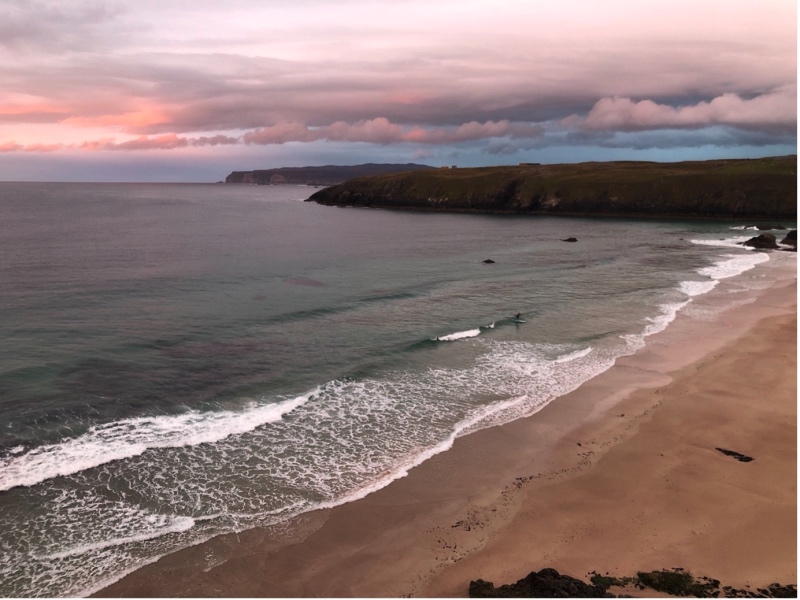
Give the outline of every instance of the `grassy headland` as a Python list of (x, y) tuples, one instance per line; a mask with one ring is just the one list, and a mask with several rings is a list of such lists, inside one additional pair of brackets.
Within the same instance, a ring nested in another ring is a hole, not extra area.
[(548, 165), (528, 165), (474, 168), (447, 168), (372, 176), (353, 179), (317, 192), (308, 199), (324, 205), (443, 211), (563, 215), (649, 216), (779, 218), (797, 218), (796, 155), (756, 159), (733, 159), (668, 163), (644, 162), (600, 162)]
[(431, 166), (412, 163), (400, 164), (366, 163), (368, 164), (341, 166), (335, 165), (296, 167), (286, 167), (249, 171), (234, 171), (226, 177), (225, 183), (237, 183), (265, 185), (275, 184), (328, 185), (340, 183), (353, 178), (416, 170), (433, 169)]

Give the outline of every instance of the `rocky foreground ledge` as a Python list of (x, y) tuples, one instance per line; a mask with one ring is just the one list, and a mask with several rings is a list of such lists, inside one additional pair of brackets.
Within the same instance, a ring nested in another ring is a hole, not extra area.
[(639, 162), (617, 162), (550, 165), (523, 164), (518, 166), (474, 168), (447, 168), (380, 175), (355, 179), (320, 190), (308, 199), (324, 205), (463, 212), (553, 215), (599, 215), (603, 216), (795, 219), (797, 214), (796, 155), (757, 159), (738, 159), (669, 163)]

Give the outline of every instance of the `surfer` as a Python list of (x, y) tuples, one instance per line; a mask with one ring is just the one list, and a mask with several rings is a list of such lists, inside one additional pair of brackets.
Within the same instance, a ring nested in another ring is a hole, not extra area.
[(517, 320), (520, 320), (521, 318), (521, 313), (517, 313), (514, 318)]

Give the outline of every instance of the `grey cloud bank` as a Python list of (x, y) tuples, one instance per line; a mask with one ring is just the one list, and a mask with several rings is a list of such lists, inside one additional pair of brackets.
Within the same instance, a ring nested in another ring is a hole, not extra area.
[[(7, 86), (0, 93), (0, 177), (41, 178), (55, 158), (68, 162), (79, 153), (112, 153), (140, 163), (149, 151), (176, 165), (197, 159), (200, 151), (226, 159), (223, 148), (234, 146), (249, 159), (297, 161), (257, 166), (299, 166), (344, 145), (357, 162), (370, 162), (388, 146), (401, 163), (425, 157), (432, 163), (495, 164), (502, 160), (562, 161), (565, 147), (602, 161), (611, 147), (635, 160), (670, 150), (667, 159), (796, 153), (796, 8), (792, 2), (684, 1), (534, 2), (324, 2), (270, 3), (156, 2), (78, 1), (65, 5), (53, 2), (10, 2), (0, 6), (0, 74)], [(342, 156), (338, 149), (324, 163)]]

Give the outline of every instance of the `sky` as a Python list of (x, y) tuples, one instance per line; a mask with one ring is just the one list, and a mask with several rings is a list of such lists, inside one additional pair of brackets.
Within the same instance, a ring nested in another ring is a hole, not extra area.
[(797, 7), (793, 0), (228, 0), (0, 0), (0, 181), (120, 181), (211, 182), (223, 180), (230, 171), (296, 166), (382, 162), (469, 166), (620, 160), (677, 161), (795, 154), (797, 141)]

